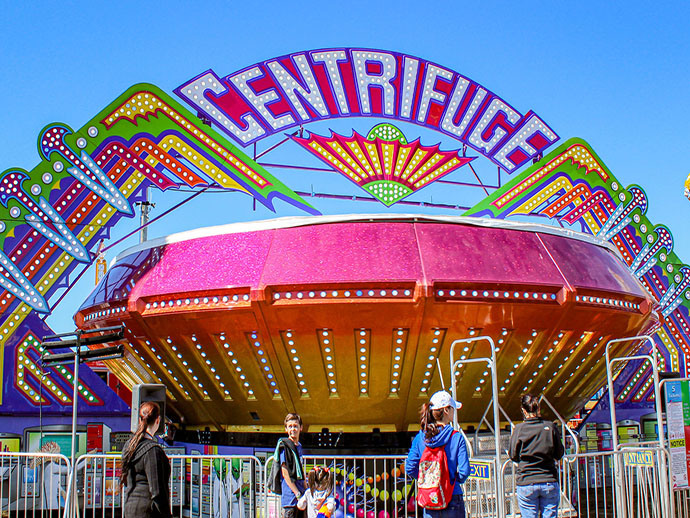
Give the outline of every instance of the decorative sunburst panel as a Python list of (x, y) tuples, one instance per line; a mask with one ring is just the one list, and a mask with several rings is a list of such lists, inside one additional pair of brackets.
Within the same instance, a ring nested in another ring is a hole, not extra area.
[(441, 151), (438, 146), (423, 146), (418, 139), (410, 144), (398, 128), (389, 124), (376, 125), (365, 137), (355, 132), (349, 138), (332, 132), (330, 138), (313, 133), (308, 138), (292, 137), (295, 141), (335, 170), (366, 190), (385, 205), (390, 206), (445, 175), (452, 172), (471, 161), (475, 157), (460, 157), (457, 151)]

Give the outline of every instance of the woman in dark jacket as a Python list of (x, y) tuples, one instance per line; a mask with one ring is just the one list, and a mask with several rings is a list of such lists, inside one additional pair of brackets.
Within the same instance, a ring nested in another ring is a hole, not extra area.
[(161, 446), (155, 441), (153, 436), (160, 424), (161, 419), (159, 405), (153, 402), (144, 402), (140, 408), (138, 428), (134, 435), (123, 448), (121, 485), (126, 485), (124, 514), (124, 518), (170, 518), (169, 491), (170, 463)]
[(560, 490), (558, 482), (558, 470), (556, 462), (564, 456), (564, 447), (557, 427), (550, 421), (540, 418), (540, 398), (530, 394), (524, 394), (521, 400), (521, 405), (524, 421), (516, 426), (511, 436), (509, 453), (512, 460), (518, 463), (516, 490), (520, 510), (523, 518), (530, 518), (540, 516), (544, 518), (557, 518), (560, 499)]

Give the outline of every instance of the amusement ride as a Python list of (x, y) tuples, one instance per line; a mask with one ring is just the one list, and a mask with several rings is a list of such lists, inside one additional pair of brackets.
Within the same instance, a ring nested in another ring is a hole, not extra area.
[[(299, 52), (270, 59), (223, 76), (209, 69), (177, 87), (172, 95), (151, 84), (134, 84), (78, 129), (52, 122), (38, 134), (39, 163), (31, 169), (11, 168), (0, 176), (2, 247), (0, 255), (2, 378), (1, 419), (7, 436), (28, 437), (39, 411), (46, 425), (61, 426), (73, 405), (78, 405), (81, 425), (98, 420), (114, 431), (127, 431), (131, 390), (142, 383), (164, 385), (169, 422), (180, 430), (226, 433), (280, 431), (285, 413), (298, 410), (312, 432), (408, 432), (416, 426), (418, 408), (432, 391), (453, 385), (465, 404), (457, 419), (464, 426), (479, 426), (492, 397), (490, 369), (478, 363), (451, 368), (453, 341), (476, 337), (455, 350), (455, 359), (487, 356), (495, 346), (498, 402), (506, 415), (517, 415), (520, 393), (542, 393), (563, 419), (583, 419), (585, 405), (606, 405), (604, 348), (611, 339), (650, 334), (660, 370), (687, 376), (689, 348), (690, 269), (675, 255), (670, 230), (647, 219), (647, 199), (641, 186), (621, 184), (588, 143), (578, 137), (563, 141), (534, 111), (522, 113), (478, 83), (439, 64), (405, 54), (373, 49), (339, 48)], [(289, 206), (288, 217), (201, 228), (149, 240), (118, 253), (105, 272), (103, 246), (120, 220), (134, 217), (136, 203), (149, 203), (148, 193), (176, 191), (240, 193), (274, 212)], [(70, 365), (43, 366), (41, 341), (53, 332), (44, 321), (61, 301), (64, 292), (96, 261), (103, 277), (73, 317), (85, 333), (122, 323), (124, 355), (81, 370), (76, 382)], [(652, 412), (654, 391), (650, 364), (635, 359), (615, 373), (618, 413), (644, 433), (643, 417)], [(350, 186), (347, 192), (322, 193), (291, 188), (289, 171), (336, 175)], [(433, 203), (422, 196), (433, 185), (453, 199), (453, 188), (473, 187), (483, 197), (465, 207), (466, 200)], [(319, 202), (328, 198), (379, 207), (368, 214), (323, 214)], [(288, 147), (306, 162), (273, 163), (270, 155)], [(642, 341), (620, 342), (612, 352), (620, 356), (649, 347)], [(496, 186), (482, 181), (477, 172), (481, 162), (498, 171)], [(340, 131), (351, 120), (357, 129)]]

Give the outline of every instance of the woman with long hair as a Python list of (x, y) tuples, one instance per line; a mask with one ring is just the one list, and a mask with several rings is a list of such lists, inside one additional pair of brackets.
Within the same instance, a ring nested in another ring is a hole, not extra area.
[(170, 518), (169, 491), (170, 463), (163, 449), (154, 439), (154, 435), (160, 424), (161, 419), (160, 408), (156, 402), (145, 402), (140, 406), (138, 427), (134, 435), (123, 448), (120, 484), (126, 486), (124, 514), (124, 518)]
[(523, 518), (530, 518), (540, 516), (544, 518), (556, 518), (560, 500), (560, 490), (558, 482), (558, 470), (556, 462), (564, 456), (564, 448), (559, 431), (553, 422), (542, 419), (540, 415), (540, 397), (530, 394), (524, 394), (521, 399), (521, 408), (524, 421), (515, 427), (511, 436), (509, 453), (512, 460), (518, 463), (516, 489), (519, 507)]
[[(423, 517), (428, 518), (465, 518), (465, 510), (462, 485), (469, 475), (470, 469), (466, 443), (462, 434), (456, 433), (451, 424), (455, 413), (462, 405), (453, 399), (447, 391), (439, 391), (432, 396), (429, 402), (424, 404), (420, 411), (420, 430), (414, 439), (405, 464), (406, 474), (417, 481), (417, 501), (423, 508)], [(438, 466), (441, 461), (446, 465)]]

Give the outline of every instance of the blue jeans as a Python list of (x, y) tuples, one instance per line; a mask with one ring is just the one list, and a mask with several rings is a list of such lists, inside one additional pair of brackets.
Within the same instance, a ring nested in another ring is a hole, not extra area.
[(522, 518), (536, 518), (540, 516), (543, 518), (556, 518), (560, 501), (560, 491), (558, 483), (553, 482), (551, 483), (540, 483), (523, 486), (517, 486), (516, 490), (519, 508), (521, 512)]
[(459, 494), (454, 494), (446, 508), (441, 510), (431, 510), (423, 509), (423, 518), (465, 518), (466, 515), (463, 496)]

